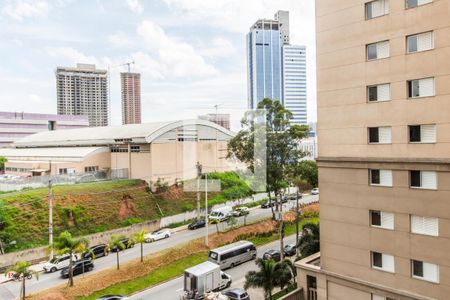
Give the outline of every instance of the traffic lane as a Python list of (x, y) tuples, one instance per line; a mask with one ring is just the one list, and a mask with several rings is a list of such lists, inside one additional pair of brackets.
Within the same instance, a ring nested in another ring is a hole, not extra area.
[[(183, 294), (183, 276), (174, 279), (138, 293), (130, 296), (130, 299), (138, 300), (153, 299), (175, 300), (179, 300), (181, 295)], [(224, 270), (224, 272), (230, 275), (232, 279), (232, 283), (231, 288), (243, 288), (245, 281), (245, 276), (249, 271), (258, 270), (254, 260), (252, 260), (237, 266), (231, 269)], [(280, 242), (278, 240), (257, 248), (258, 253), (258, 257), (262, 257), (265, 252), (272, 249), (280, 249)], [(261, 295), (259, 289), (249, 289), (250, 299), (260, 299)], [(295, 242), (295, 235), (291, 235), (284, 239), (285, 244)]]
[[(202, 229), (181, 231), (173, 234), (170, 238), (147, 244), (144, 244), (144, 255), (150, 254), (183, 244), (195, 239), (201, 238), (205, 236), (205, 228)], [(34, 279), (27, 281), (27, 292), (34, 293), (65, 283), (64, 279), (60, 278), (60, 271), (53, 273), (42, 273), (38, 281)], [(75, 276), (75, 281), (79, 278), (115, 266), (116, 262), (116, 254), (112, 253), (108, 256), (94, 260), (94, 271), (81, 275)], [(252, 209), (246, 220), (248, 223), (264, 219), (270, 217), (272, 213), (270, 208), (265, 209), (259, 208)], [(18, 298), (20, 294), (20, 282), (9, 282), (2, 284), (0, 291), (4, 295), (8, 294)], [(140, 245), (137, 245), (136, 247), (120, 252), (120, 262), (123, 263), (140, 257)], [(307, 195), (300, 199), (298, 203), (308, 203), (318, 200), (318, 195)], [(285, 212), (296, 205), (296, 201), (292, 200), (282, 206)], [(216, 225), (209, 225), (209, 235), (216, 232)], [(244, 217), (237, 217), (238, 225), (244, 224)], [(220, 231), (228, 227), (225, 222), (220, 225)]]

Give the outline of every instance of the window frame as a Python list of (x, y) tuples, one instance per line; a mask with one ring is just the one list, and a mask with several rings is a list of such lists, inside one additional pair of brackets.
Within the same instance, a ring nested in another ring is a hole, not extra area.
[[(388, 254), (380, 252), (374, 251), (370, 251), (371, 263), (371, 267), (372, 269), (381, 271), (393, 274), (395, 273), (395, 256), (393, 255)], [(383, 260), (383, 256), (387, 256), (392, 257), (393, 261), (393, 270), (388, 269), (382, 266), (384, 265)], [(374, 255), (377, 254), (381, 255), (381, 267), (375, 266), (374, 263)]]
[[(406, 89), (407, 87), (407, 99), (417, 99), (424, 98), (435, 97), (436, 95), (436, 84), (435, 77), (425, 77), (423, 78), (419, 78), (411, 79), (407, 80)], [(424, 80), (426, 79), (433, 79), (433, 95), (429, 95), (425, 96), (420, 95), (420, 80)], [(419, 96), (414, 96), (413, 93), (413, 82), (416, 81), (417, 81), (419, 85)]]
[[(416, 259), (412, 259), (410, 260), (411, 278), (412, 278), (436, 284), (439, 284), (440, 282), (440, 268), (438, 264), (427, 262), (420, 260)], [(436, 275), (437, 279), (436, 281), (425, 277), (425, 271), (424, 264), (426, 263), (431, 265), (435, 265), (436, 267), (437, 274)], [(421, 263), (421, 270), (422, 276), (414, 274), (415, 268), (414, 266), (415, 262), (420, 263)]]
[[(415, 124), (411, 125), (408, 125), (408, 144), (436, 144), (437, 142), (437, 124)], [(434, 126), (434, 141), (423, 141), (422, 130), (422, 126)], [(419, 136), (420, 140), (418, 141), (411, 141), (411, 128), (413, 128), (414, 127), (419, 127), (420, 137)]]
[[(408, 35), (407, 34), (405, 38), (406, 48), (406, 54), (412, 54), (424, 52), (434, 50), (435, 48), (435, 35), (433, 30), (429, 30), (431, 31), (426, 31)], [(416, 51), (410, 52), (409, 49), (408, 39), (412, 37), (417, 37), (420, 35), (424, 34), (426, 33), (431, 33), (432, 45), (433, 46), (429, 49), (423, 50), (419, 50), (418, 48), (419, 42), (418, 44), (418, 39), (416, 39)]]
[[(381, 15), (373, 17), (368, 18), (368, 6), (376, 2), (381, 0), (371, 0), (373, 1), (369, 1), (364, 4), (365, 19), (366, 21), (382, 17), (388, 15), (390, 12), (390, 7), (389, 7), (388, 8), (388, 13), (385, 13)], [(388, 3), (386, 4), (389, 6), (389, 2), (389, 0), (383, 0)], [(373, 9), (372, 7), (372, 11), (373, 13)]]
[[(387, 83), (374, 84), (366, 86), (366, 99), (367, 103), (374, 103), (391, 101), (391, 85), (389, 82), (385, 82)], [(380, 100), (379, 98), (379, 94), (378, 90), (380, 86), (384, 86), (385, 85), (389, 86), (389, 99), (385, 100)], [(375, 88), (376, 94), (376, 100), (370, 100), (370, 89), (373, 89), (371, 88)]]
[[(409, 170), (409, 188), (412, 189), (419, 189), (435, 191), (438, 190), (438, 172), (434, 170)], [(435, 174), (435, 187), (432, 188), (423, 186), (422, 177), (422, 172), (434, 172)], [(412, 183), (412, 172), (419, 172), (420, 176), (420, 186), (413, 186)]]
[[(430, 1), (430, 2), (422, 4), (417, 3), (417, 5), (416, 6), (408, 7), (408, 0), (405, 0), (405, 8), (406, 10), (411, 9), (417, 8), (423, 6), (431, 4), (435, 1), (433, 0)], [(419, 0), (417, 0), (418, 3)]]
[[(365, 50), (366, 52), (366, 60), (367, 62), (380, 60), (390, 58), (390, 40), (383, 40), (379, 41), (366, 44)], [(377, 45), (381, 43), (384, 43), (387, 42), (389, 46), (389, 55), (385, 57), (379, 57), (379, 54), (377, 50)], [(376, 58), (369, 58), (369, 46), (371, 46), (373, 45), (375, 46), (376, 54)]]

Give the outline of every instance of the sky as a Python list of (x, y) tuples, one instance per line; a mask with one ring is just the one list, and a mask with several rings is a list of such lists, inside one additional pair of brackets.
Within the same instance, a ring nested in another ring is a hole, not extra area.
[(117, 0), (0, 0), (0, 111), (9, 111), (45, 113), (56, 113), (56, 86), (55, 71), (57, 66), (74, 66), (78, 63), (93, 63), (100, 69), (110, 69), (110, 82), (111, 124), (121, 124), (120, 72), (128, 70), (122, 64), (133, 61), (131, 72), (141, 72), (142, 122), (160, 121), (194, 117), (199, 114), (215, 112), (214, 105), (218, 105), (218, 112), (237, 114), (245, 109), (247, 102), (246, 35), (251, 25), (259, 18), (272, 18), (277, 10), (289, 10), (290, 16), (291, 44), (305, 45), (307, 49), (308, 121), (316, 121), (314, 0)]

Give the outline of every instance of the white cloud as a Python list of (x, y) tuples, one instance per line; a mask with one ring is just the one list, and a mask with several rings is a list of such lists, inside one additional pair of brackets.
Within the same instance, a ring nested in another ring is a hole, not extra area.
[(185, 42), (179, 40), (166, 34), (162, 28), (153, 22), (147, 20), (142, 22), (138, 27), (137, 32), (139, 36), (143, 40), (145, 47), (149, 50), (151, 54), (155, 55), (160, 64), (161, 73), (169, 77), (197, 77), (210, 76), (218, 73), (215, 67), (207, 63), (197, 50), (193, 48), (193, 46)]
[(123, 48), (127, 48), (133, 46), (133, 44), (131, 40), (130, 39), (129, 35), (128, 35), (121, 31), (119, 31), (108, 36), (107, 39), (109, 43), (116, 47)]
[(14, 1), (8, 0), (5, 4), (1, 10), (2, 14), (6, 15), (16, 20), (21, 21), (26, 18), (45, 15), (49, 9), (49, 5), (46, 1), (18, 0)]
[(221, 37), (216, 37), (211, 40), (208, 44), (201, 48), (200, 53), (202, 55), (206, 57), (216, 58), (227, 57), (228, 57), (236, 53), (236, 50), (234, 46), (231, 41), (225, 38)]
[(64, 59), (69, 63), (75, 66), (76, 63), (83, 63), (98, 64), (99, 60), (93, 56), (88, 56), (77, 50), (73, 48), (69, 47), (59, 47), (51, 48), (50, 47), (46, 48), (46, 50), (49, 55), (55, 57), (60, 57)]
[(140, 2), (139, 0), (127, 0), (128, 7), (129, 7), (131, 11), (137, 14), (141, 14), (144, 10), (143, 6)]

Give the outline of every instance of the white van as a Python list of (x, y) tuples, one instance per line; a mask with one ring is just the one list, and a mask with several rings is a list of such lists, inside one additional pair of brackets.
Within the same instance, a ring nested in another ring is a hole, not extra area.
[(233, 211), (232, 207), (228, 206), (225, 206), (212, 210), (210, 214), (209, 215), (209, 219), (217, 220), (218, 222), (222, 222), (227, 220), (229, 218)]

